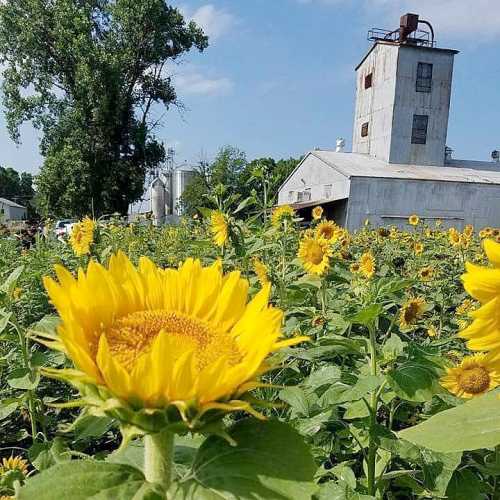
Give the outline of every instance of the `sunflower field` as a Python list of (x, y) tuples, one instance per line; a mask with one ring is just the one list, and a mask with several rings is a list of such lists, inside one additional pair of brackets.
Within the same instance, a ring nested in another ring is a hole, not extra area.
[(500, 498), (500, 263), (500, 231), (493, 228), (448, 228), (439, 220), (427, 222), (412, 214), (404, 228), (370, 226), (351, 233), (326, 218), (321, 207), (314, 207), (308, 224), (290, 206), (283, 206), (257, 216), (241, 219), (240, 210), (215, 210), (182, 219), (178, 225), (155, 226), (146, 221), (133, 223), (85, 219), (74, 227), (69, 238), (56, 237), (49, 226), (24, 247), (9, 229), (0, 231), (0, 333), (1, 337), (0, 456), (0, 499), (201, 499), (359, 500), (380, 499), (443, 498), (462, 500)]

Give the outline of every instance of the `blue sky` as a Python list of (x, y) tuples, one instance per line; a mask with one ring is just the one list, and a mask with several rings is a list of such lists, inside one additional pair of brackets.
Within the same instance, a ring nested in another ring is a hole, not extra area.
[[(461, 50), (456, 58), (448, 141), (458, 158), (488, 160), (492, 149), (500, 148), (500, 2), (496, 0), (216, 0), (206, 1), (180, 0), (173, 3), (202, 25), (211, 39), (211, 46), (203, 54), (189, 53), (181, 63), (172, 68), (179, 95), (186, 108), (182, 113), (173, 108), (166, 113), (157, 134), (167, 145), (176, 147), (176, 161), (197, 162), (201, 157), (210, 159), (222, 145), (234, 145), (245, 151), (249, 159), (261, 156), (285, 157), (298, 156), (315, 147), (333, 148), (337, 137), (345, 137), (350, 148), (354, 97), (354, 68), (370, 46), (365, 34), (370, 27), (397, 28), (400, 14), (409, 11), (418, 13), (434, 24), (438, 46)], [(36, 172), (40, 165), (37, 133), (29, 125), (23, 126), (22, 145), (18, 147), (7, 137), (3, 113), (0, 117), (0, 164), (12, 166), (18, 170)]]

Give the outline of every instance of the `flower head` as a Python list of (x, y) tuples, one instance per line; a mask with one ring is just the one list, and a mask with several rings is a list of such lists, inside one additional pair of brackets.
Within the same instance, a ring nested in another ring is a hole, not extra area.
[(462, 239), (460, 233), (454, 228), (450, 228), (448, 232), (448, 236), (450, 244), (455, 247), (459, 247), (462, 243)]
[(312, 215), (313, 219), (318, 220), (320, 220), (323, 214), (323, 209), (321, 206), (317, 206), (312, 209)]
[(432, 338), (438, 336), (438, 332), (435, 326), (434, 325), (430, 325), (426, 332), (428, 336)]
[(414, 226), (418, 225), (420, 220), (418, 216), (415, 214), (411, 214), (408, 220), (408, 221), (410, 225)]
[(308, 237), (307, 236), (301, 239), (299, 246), (298, 256), (302, 263), (305, 270), (311, 274), (321, 275), (324, 274), (329, 267), (329, 260), (332, 254), (332, 251), (329, 244), (325, 239)]
[(11, 456), (8, 458), (3, 458), (0, 467), (0, 474), (4, 474), (10, 471), (17, 471), (21, 473), (26, 476), (28, 472), (28, 462), (24, 459), (18, 456)]
[(424, 249), (424, 245), (422, 243), (418, 242), (416, 244), (415, 242), (413, 249), (414, 247), (414, 253), (417, 255), (423, 254), (422, 253)]
[(279, 228), (281, 225), (282, 221), (289, 219), (293, 219), (295, 212), (293, 208), (289, 205), (283, 205), (275, 208), (273, 211), (271, 218), (271, 222), (274, 227)]
[(456, 308), (456, 314), (462, 316), (466, 315), (476, 307), (476, 304), (474, 300), (467, 298)]
[(330, 221), (321, 221), (316, 227), (315, 233), (317, 238), (320, 238), (332, 243), (338, 239), (340, 235), (340, 229), (334, 222)]
[(359, 272), (365, 277), (369, 279), (373, 277), (376, 268), (375, 261), (372, 253), (370, 251), (363, 253), (359, 260)]
[(90, 248), (94, 240), (95, 221), (87, 217), (80, 222), (73, 225), (70, 236), (70, 243), (75, 255), (80, 256), (86, 255), (90, 252)]
[(441, 379), (441, 385), (457, 396), (464, 398), (471, 398), (482, 394), (500, 385), (500, 362), (492, 359), (489, 355), (483, 354), (478, 354), (465, 357), (458, 366), (452, 368), (448, 368), (446, 374)]
[(418, 274), (421, 281), (423, 282), (427, 282), (431, 280), (434, 276), (434, 270), (431, 266), (427, 266), (420, 269)]
[(228, 239), (228, 228), (227, 219), (226, 215), (219, 211), (212, 211), (210, 219), (210, 230), (212, 234), (214, 243), (219, 247), (223, 247), (226, 243)]
[(62, 320), (58, 336), (45, 344), (67, 353), (78, 370), (46, 370), (47, 375), (69, 380), (80, 389), (85, 404), (98, 406), (96, 393), (107, 410), (117, 408), (110, 400), (120, 402), (120, 407), (132, 411), (146, 411), (149, 416), (158, 410), (171, 421), (172, 408), (177, 409), (184, 422), (191, 422), (210, 409), (227, 411), (239, 409), (253, 412), (249, 403), (238, 399), (246, 391), (259, 386), (258, 377), (268, 366), (265, 360), (269, 353), (304, 340), (300, 338), (280, 340), (282, 312), (268, 305), (270, 285), (266, 286), (247, 304), (248, 282), (236, 271), (223, 275), (220, 262), (204, 268), (198, 260), (188, 259), (177, 269), (160, 269), (148, 258), (141, 258), (138, 267), (134, 266), (122, 252), (111, 257), (108, 269), (91, 260), (86, 271), (80, 270), (76, 279), (63, 266), (56, 266), (57, 282), (47, 276), (44, 280), (46, 289)]
[(425, 311), (426, 305), (424, 300), (422, 297), (410, 298), (401, 309), (400, 314), (399, 323), (402, 328), (408, 328), (415, 324), (418, 319), (422, 316)]
[(268, 273), (268, 269), (266, 265), (259, 259), (254, 257), (253, 262), (254, 271), (262, 287), (269, 283)]

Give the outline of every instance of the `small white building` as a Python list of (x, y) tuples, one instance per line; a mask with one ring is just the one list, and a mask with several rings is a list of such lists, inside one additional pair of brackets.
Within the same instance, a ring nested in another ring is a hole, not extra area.
[[(343, 141), (338, 141), (337, 151), (317, 150), (309, 152), (281, 186), (278, 195), (278, 204), (292, 204), (306, 218), (310, 217), (310, 206), (321, 204), (330, 216), (351, 230), (360, 227), (367, 218), (375, 225), (405, 225), (409, 215), (416, 213), (425, 220), (440, 219), (459, 228), (468, 222), (480, 226), (500, 226), (500, 163), (454, 160), (446, 143), (451, 94), (454, 56), (459, 52), (455, 50), (436, 48), (432, 26), (413, 13), (401, 17), (399, 29), (393, 31), (371, 30), (368, 37), (375, 42), (356, 69), (356, 96), (352, 153), (343, 153)], [(422, 23), (431, 28), (430, 32), (418, 30)]]
[(0, 198), (0, 223), (11, 221), (21, 221), (27, 219), (27, 211), (26, 207), (14, 202), (4, 198)]

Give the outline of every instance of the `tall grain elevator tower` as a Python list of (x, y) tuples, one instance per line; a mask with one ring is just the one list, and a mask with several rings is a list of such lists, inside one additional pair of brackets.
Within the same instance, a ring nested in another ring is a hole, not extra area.
[[(356, 99), (353, 136), (353, 153), (365, 154), (389, 163), (399, 164), (444, 166), (454, 58), (459, 51), (435, 47), (433, 27), (415, 14), (406, 14), (400, 18), (400, 27), (393, 31), (374, 29), (369, 31), (369, 38), (374, 44), (356, 69)], [(422, 24), (426, 26), (426, 30), (419, 29)]]

